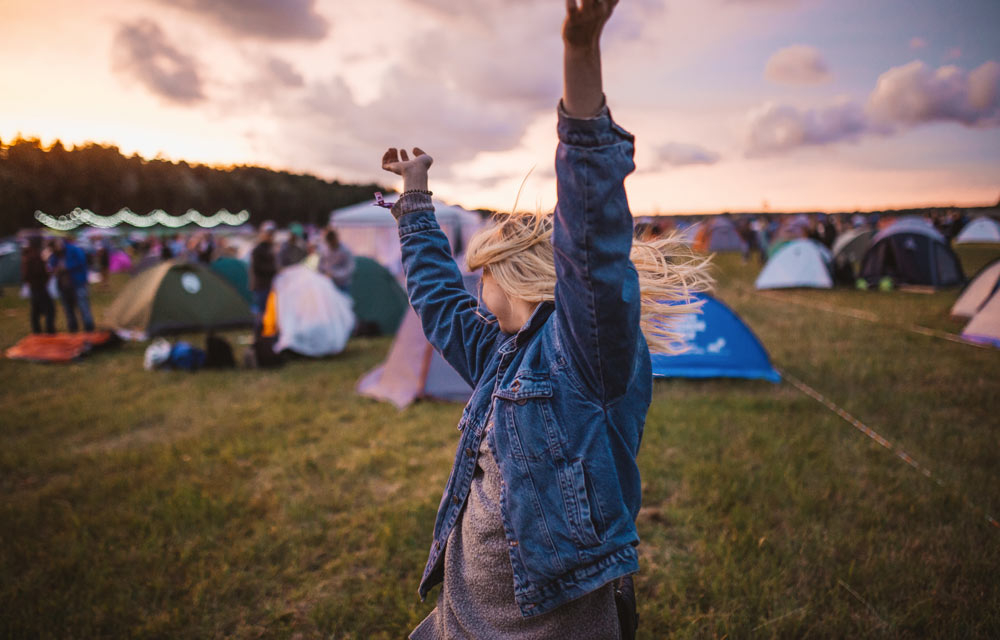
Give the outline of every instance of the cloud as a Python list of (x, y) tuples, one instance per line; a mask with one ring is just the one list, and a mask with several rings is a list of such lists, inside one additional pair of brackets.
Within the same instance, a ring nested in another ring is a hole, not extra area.
[(486, 103), (466, 94), (446, 91), (435, 81), (396, 67), (386, 78), (380, 95), (373, 101), (361, 105), (341, 78), (335, 77), (307, 89), (305, 97), (294, 105), (295, 117), (286, 118), (289, 129), (282, 138), (297, 141), (295, 153), (323, 166), (335, 167), (354, 176), (371, 176), (383, 151), (390, 146), (421, 146), (435, 158), (435, 175), (439, 178), (450, 177), (456, 167), (483, 152), (508, 150), (517, 147), (534, 113), (513, 111), (503, 103)]
[(671, 166), (708, 165), (716, 163), (720, 158), (719, 154), (695, 145), (674, 142), (670, 142), (660, 146), (657, 150), (657, 156), (659, 160)]
[(789, 105), (768, 104), (751, 114), (747, 156), (760, 156), (771, 155), (804, 146), (819, 146), (841, 141), (858, 139), (868, 128), (866, 116), (861, 106), (849, 100), (841, 100), (830, 106), (814, 109), (801, 110)]
[(307, 86), (295, 104), (282, 106), (287, 112), (282, 139), (308, 140), (311, 146), (305, 152), (323, 166), (340, 167), (345, 171), (369, 172), (386, 147), (419, 144), (435, 157), (435, 174), (444, 177), (482, 152), (504, 152), (518, 147), (531, 124), (543, 113), (553, 114), (561, 92), (561, 43), (557, 32), (564, 9), (559, 3), (539, 3), (528, 0), (513, 0), (519, 5), (517, 29), (504, 26), (510, 5), (496, 0), (472, 0), (455, 4), (440, 0), (411, 0), (409, 17), (414, 27), (399, 38), (393, 52), (406, 51), (403, 56), (386, 56), (386, 63), (372, 79), (377, 87), (352, 87), (337, 74)]
[(962, 55), (962, 50), (958, 47), (954, 47), (945, 52), (945, 60), (952, 61), (959, 59)]
[(866, 135), (894, 135), (920, 125), (935, 122), (952, 122), (972, 127), (987, 127), (1000, 126), (1000, 63), (989, 61), (968, 73), (954, 66), (944, 66), (934, 71), (919, 60), (893, 68), (882, 74), (864, 106), (847, 99), (842, 99), (830, 106), (802, 110), (789, 105), (768, 104), (750, 113), (747, 146), (747, 156), (773, 155), (801, 147), (826, 145), (846, 141), (855, 141)]
[(274, 57), (269, 57), (265, 63), (264, 68), (265, 78), (282, 87), (294, 88), (304, 86), (304, 78), (290, 63), (282, 59)]
[(323, 16), (316, 12), (314, 0), (161, 0), (169, 4), (203, 16), (220, 26), (239, 35), (277, 40), (323, 40), (329, 31), (329, 24)]
[(936, 121), (953, 121), (968, 126), (1000, 126), (1000, 64), (990, 60), (969, 73), (950, 65), (934, 70), (918, 60), (905, 65), (893, 68), (881, 75), (868, 101), (867, 110), (874, 123), (885, 127), (909, 127)]
[(790, 84), (794, 85), (817, 84), (829, 81), (831, 77), (828, 66), (821, 54), (816, 48), (805, 45), (794, 45), (782, 49), (773, 54), (766, 64), (765, 77), (772, 82), (780, 84)]
[(910, 41), (909, 45), (911, 49), (916, 50), (926, 48), (927, 44), (926, 39), (919, 37), (913, 37)]
[(114, 70), (123, 75), (129, 76), (142, 84), (152, 92), (169, 101), (181, 104), (195, 103), (205, 98), (198, 66), (194, 58), (179, 50), (169, 42), (159, 25), (149, 20), (141, 19), (135, 22), (122, 24), (114, 38), (112, 52)]

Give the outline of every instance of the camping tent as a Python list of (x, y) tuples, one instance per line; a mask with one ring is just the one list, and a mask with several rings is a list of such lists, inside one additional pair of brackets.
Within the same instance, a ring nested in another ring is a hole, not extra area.
[(838, 235), (832, 247), (832, 255), (835, 263), (843, 261), (849, 264), (860, 263), (871, 244), (874, 236), (874, 231), (866, 227), (857, 227), (845, 231)]
[(290, 350), (302, 355), (317, 357), (336, 354), (342, 351), (354, 328), (355, 318), (351, 308), (351, 300), (347, 295), (339, 291), (330, 279), (301, 264), (297, 264), (282, 269), (274, 279), (272, 284), (277, 312), (278, 339), (274, 347), (275, 352)]
[[(358, 393), (381, 400), (391, 402), (401, 409), (419, 398), (430, 398), (458, 402), (467, 401), (473, 390), (429, 343), (424, 334), (419, 318), (412, 309), (408, 309), (399, 328), (387, 358), (384, 363), (363, 376), (356, 387)], [(479, 275), (465, 273), (463, 277), (466, 289), (472, 293), (478, 287)]]
[(222, 278), (201, 264), (165, 261), (147, 269), (131, 279), (107, 309), (104, 320), (110, 327), (123, 336), (136, 338), (188, 331), (253, 326), (254, 317), (246, 301)]
[(253, 236), (242, 234), (224, 237), (220, 243), (227, 249), (232, 250), (236, 258), (244, 262), (249, 263), (251, 254), (257, 243)]
[(943, 236), (930, 226), (917, 222), (900, 221), (878, 233), (862, 261), (860, 277), (874, 283), (885, 277), (891, 278), (898, 284), (944, 287), (958, 285), (964, 281), (964, 275), (959, 260)]
[(237, 258), (224, 256), (216, 259), (211, 263), (210, 268), (224, 279), (246, 300), (248, 304), (252, 304), (253, 300), (249, 288), (249, 273), (247, 263)]
[(690, 246), (696, 242), (699, 230), (704, 225), (700, 222), (691, 223), (683, 222), (676, 225), (675, 232), (677, 239), (684, 244)]
[[(373, 258), (397, 276), (402, 273), (400, 248), (397, 224), (389, 210), (375, 205), (375, 201), (371, 200), (333, 211), (330, 217), (330, 225), (337, 230), (340, 241), (356, 255)], [(434, 200), (435, 216), (452, 243), (454, 255), (460, 255), (471, 237), (482, 226), (482, 219), (478, 214)]]
[(729, 216), (716, 216), (701, 224), (692, 247), (698, 251), (710, 252), (742, 251), (745, 247), (745, 243), (740, 236), (735, 224)]
[(653, 377), (714, 378), (718, 377), (758, 379), (780, 382), (780, 376), (771, 364), (767, 352), (753, 333), (733, 311), (720, 301), (707, 294), (695, 294), (705, 301), (700, 314), (690, 314), (683, 317), (678, 328), (690, 350), (677, 355), (652, 354)]
[(0, 286), (16, 286), (20, 284), (21, 280), (21, 245), (16, 241), (9, 240), (0, 242)]
[(350, 294), (354, 301), (354, 312), (357, 318), (357, 333), (361, 334), (394, 335), (397, 330), (409, 305), (406, 293), (389, 271), (373, 259), (362, 256), (355, 256), (355, 267), (351, 284)]
[(1000, 287), (1000, 258), (987, 265), (976, 274), (963, 290), (951, 309), (951, 316), (965, 318), (972, 318), (981, 309)]
[(852, 284), (856, 281), (855, 274), (864, 255), (870, 247), (874, 236), (874, 231), (866, 227), (856, 227), (845, 231), (838, 235), (833, 245), (832, 252), (833, 261), (832, 266), (834, 281), (839, 284)]
[(1000, 294), (995, 289), (993, 294), (977, 312), (963, 330), (962, 337), (967, 340), (978, 343), (991, 345), (1000, 348)]
[(988, 217), (978, 217), (964, 227), (955, 240), (955, 244), (970, 243), (1000, 243), (1000, 223), (993, 219)]
[(133, 266), (131, 258), (126, 252), (120, 249), (116, 249), (111, 251), (109, 258), (109, 269), (110, 273), (116, 273), (127, 272), (131, 270)]
[(818, 242), (808, 239), (798, 239), (784, 244), (767, 262), (755, 282), (755, 288), (760, 289), (791, 288), (801, 287), (818, 288), (831, 288), (833, 284), (831, 269), (832, 258), (828, 249)]

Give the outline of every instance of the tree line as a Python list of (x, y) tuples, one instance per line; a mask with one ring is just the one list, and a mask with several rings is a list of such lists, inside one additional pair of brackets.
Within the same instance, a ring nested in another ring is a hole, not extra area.
[(11, 235), (21, 229), (40, 226), (33, 216), (37, 209), (54, 216), (64, 215), (77, 206), (102, 215), (110, 215), (125, 207), (141, 215), (160, 208), (172, 215), (179, 215), (192, 208), (208, 216), (223, 208), (236, 213), (246, 208), (254, 225), (266, 220), (273, 220), (282, 226), (295, 222), (324, 225), (331, 210), (370, 199), (374, 191), (387, 190), (376, 184), (354, 185), (254, 166), (218, 167), (123, 155), (117, 147), (91, 143), (67, 149), (59, 140), (46, 148), (39, 140), (19, 138), (9, 142), (0, 140), (0, 236)]

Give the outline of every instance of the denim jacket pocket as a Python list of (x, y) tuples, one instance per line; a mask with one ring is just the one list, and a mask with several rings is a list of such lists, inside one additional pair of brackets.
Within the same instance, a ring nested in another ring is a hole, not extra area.
[(513, 381), (497, 389), (494, 393), (495, 397), (502, 401), (502, 409), (505, 421), (509, 428), (510, 447), (513, 457), (523, 464), (524, 461), (539, 462), (548, 459), (551, 455), (552, 444), (548, 436), (551, 431), (552, 416), (550, 404), (553, 393), (552, 384), (547, 374), (534, 374), (525, 372), (518, 374)]
[(603, 536), (597, 531), (604, 529), (602, 515), (599, 509), (592, 509), (592, 504), (597, 505), (589, 496), (590, 483), (588, 483), (582, 460), (575, 459), (560, 467), (559, 471), (560, 485), (566, 510), (566, 514), (574, 534), (581, 547), (594, 547), (603, 543)]
[(513, 401), (522, 406), (530, 399), (537, 398), (551, 398), (553, 394), (552, 384), (547, 374), (519, 374), (514, 380), (507, 385), (496, 390), (494, 394), (498, 397)]

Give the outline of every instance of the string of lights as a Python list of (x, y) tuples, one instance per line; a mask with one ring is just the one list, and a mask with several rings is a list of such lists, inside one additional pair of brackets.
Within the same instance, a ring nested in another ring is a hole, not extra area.
[(221, 224), (232, 226), (237, 226), (246, 223), (250, 216), (249, 211), (243, 210), (235, 214), (223, 209), (210, 216), (206, 216), (192, 209), (178, 216), (173, 216), (160, 209), (153, 210), (147, 215), (136, 214), (126, 207), (109, 216), (102, 216), (89, 210), (76, 207), (68, 215), (54, 217), (36, 209), (34, 216), (40, 223), (51, 229), (58, 231), (70, 231), (82, 225), (106, 229), (125, 224), (140, 228), (146, 228), (157, 224), (171, 228), (178, 228), (192, 223), (204, 228), (213, 228)]

